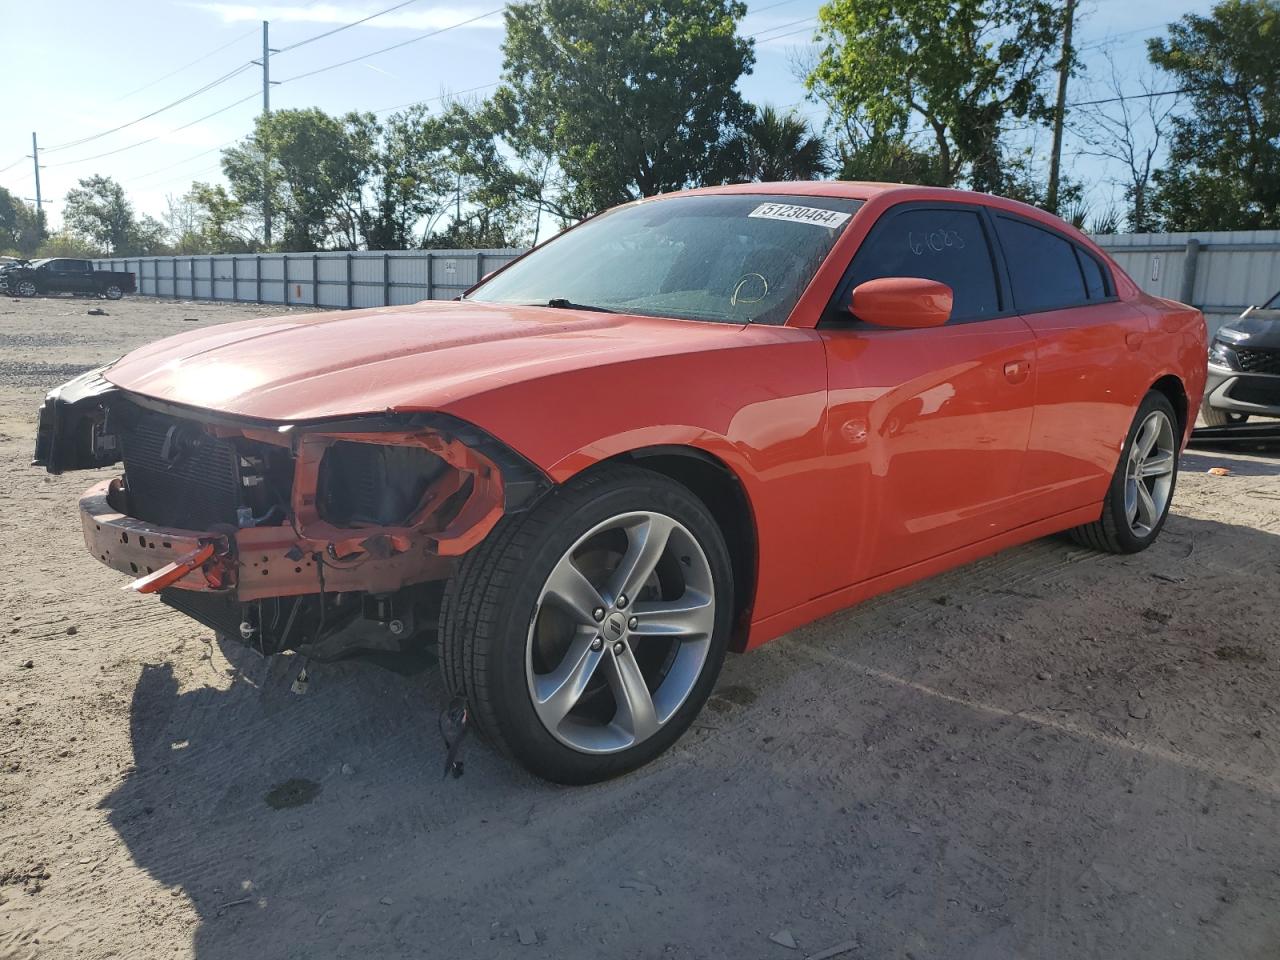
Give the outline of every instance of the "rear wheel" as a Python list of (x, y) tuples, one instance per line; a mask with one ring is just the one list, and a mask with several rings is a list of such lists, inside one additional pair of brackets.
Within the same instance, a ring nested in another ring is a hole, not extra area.
[(1095, 549), (1115, 553), (1134, 553), (1145, 549), (1155, 541), (1166, 520), (1176, 483), (1178, 466), (1179, 434), (1176, 415), (1168, 399), (1158, 391), (1150, 391), (1140, 406), (1123, 448), (1117, 468), (1103, 504), (1102, 516), (1096, 521), (1073, 529), (1070, 533), (1077, 542)]
[(466, 557), (446, 589), (441, 619), (441, 661), (448, 688), (468, 701), (475, 723), (497, 746), (539, 776), (562, 783), (589, 783), (630, 771), (662, 753), (687, 729), (711, 691), (727, 648), (733, 598), (730, 560), (721, 533), (704, 505), (684, 487), (659, 474), (632, 467), (609, 466), (555, 490), (529, 513), (505, 518), (481, 546)]
[(110, 300), (118, 300), (122, 298), (123, 294), (122, 288), (116, 284), (108, 284), (103, 291), (105, 297)]

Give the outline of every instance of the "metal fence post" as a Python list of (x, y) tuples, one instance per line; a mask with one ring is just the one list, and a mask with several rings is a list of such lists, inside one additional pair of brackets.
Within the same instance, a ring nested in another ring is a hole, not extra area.
[(390, 306), (390, 297), (391, 285), (389, 264), (390, 266), (390, 258), (389, 254), (384, 252), (382, 257), (383, 265), (383, 297), (385, 306)]
[(283, 297), (285, 306), (291, 305), (291, 297), (289, 287), (290, 282), (289, 271), (290, 258), (288, 253), (280, 254), (282, 267)]
[(426, 270), (426, 299), (430, 300), (434, 299), (433, 267), (433, 255), (431, 251), (425, 252)]
[(312, 253), (312, 260), (311, 282), (312, 286), (312, 305), (319, 306), (319, 299), (318, 294), (319, 290), (318, 269), (318, 254)]
[(257, 303), (262, 303), (261, 285), (262, 275), (262, 254), (257, 254), (254, 259), (255, 267), (255, 299)]
[(482, 251), (476, 253), (476, 282), (477, 284), (484, 278), (484, 253)]
[(217, 301), (216, 292), (215, 261), (213, 255), (208, 258), (209, 264), (209, 279), (210, 285), (209, 290), (210, 300)]
[(1202, 242), (1192, 237), (1186, 243), (1184, 260), (1179, 299), (1183, 303), (1191, 305), (1194, 295), (1198, 259)]
[(238, 274), (238, 267), (239, 257), (232, 256), (232, 274), (233, 286), (231, 298), (232, 301), (239, 301), (238, 284), (239, 279)]
[(345, 275), (346, 295), (346, 308), (350, 310), (353, 306), (353, 258), (351, 253), (347, 252), (345, 256), (346, 271)]

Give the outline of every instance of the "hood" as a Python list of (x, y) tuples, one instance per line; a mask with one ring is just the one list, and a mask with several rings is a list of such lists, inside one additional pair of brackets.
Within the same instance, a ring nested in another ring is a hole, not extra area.
[(164, 401), (251, 418), (278, 421), (309, 420), (388, 411), (447, 410), (451, 403), (513, 383), (586, 367), (724, 347), (740, 341), (741, 326), (534, 307), (509, 306), (472, 302), (425, 302), (417, 305), (302, 315), (285, 315), (205, 328), (162, 340), (126, 355), (103, 373), (106, 379), (122, 389)]
[(1280, 349), (1280, 310), (1256, 308), (1250, 308), (1240, 317), (1223, 325), (1214, 336), (1231, 344), (1250, 349)]

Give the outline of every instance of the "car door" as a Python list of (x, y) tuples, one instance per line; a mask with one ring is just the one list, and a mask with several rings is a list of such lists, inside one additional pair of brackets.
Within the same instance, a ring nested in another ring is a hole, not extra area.
[(1044, 517), (1102, 501), (1137, 405), (1150, 383), (1138, 376), (1145, 367), (1140, 355), (1149, 324), (1147, 316), (1138, 307), (1115, 298), (1114, 278), (1105, 262), (1064, 233), (1013, 214), (992, 211), (995, 230), (1007, 269), (1014, 305), (1035, 335), (1038, 398), (1028, 446), (1026, 478)]
[[(818, 328), (827, 350), (829, 398), (828, 451), (843, 479), (856, 529), (849, 530), (849, 562), (854, 581), (903, 568), (1006, 531), (1028, 521), (1023, 465), (1036, 395), (1035, 338), (1025, 322), (1011, 310), (1004, 279), (997, 269), (989, 219), (979, 206), (932, 202), (894, 206), (883, 214), (862, 243)], [(928, 329), (888, 329), (856, 320), (846, 309), (852, 289), (861, 282), (887, 276), (923, 277), (950, 285), (955, 299), (950, 322)]]
[(41, 293), (62, 293), (65, 288), (64, 284), (63, 265), (66, 261), (59, 259), (53, 259), (36, 268), (36, 281)]

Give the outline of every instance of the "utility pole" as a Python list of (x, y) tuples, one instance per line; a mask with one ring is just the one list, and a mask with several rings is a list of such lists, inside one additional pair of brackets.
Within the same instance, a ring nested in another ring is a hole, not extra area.
[[(264, 246), (270, 247), (272, 240), (272, 215), (270, 189), (270, 160), (267, 141), (263, 140), (262, 209), (264, 224)], [(270, 114), (270, 77), (269, 58), (272, 51), (269, 45), (269, 21), (263, 20), (262, 25), (262, 56), (261, 63), (263, 74), (263, 99), (262, 114), (264, 121)]]
[(38, 215), (42, 212), (42, 199), (40, 177), (40, 169), (38, 151), (37, 135), (35, 131), (32, 132), (32, 147), (33, 151), (32, 156), (34, 166), (35, 188), (35, 197)]
[(1046, 200), (1046, 206), (1051, 213), (1057, 214), (1062, 144), (1068, 82), (1072, 56), (1072, 37), (1076, 0), (1066, 0), (1064, 29), (1055, 108), (1049, 179)]

